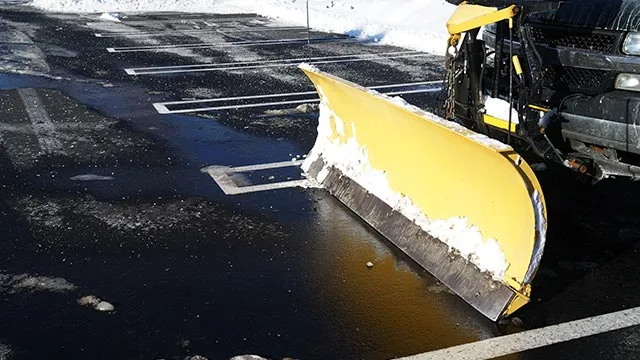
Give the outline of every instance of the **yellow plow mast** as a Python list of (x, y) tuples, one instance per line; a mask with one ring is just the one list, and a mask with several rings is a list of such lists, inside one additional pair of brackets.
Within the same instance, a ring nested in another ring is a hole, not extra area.
[[(321, 99), (317, 141), (302, 166), (308, 177), (315, 180), (391, 242), (477, 310), (494, 321), (511, 314), (529, 301), (532, 280), (538, 268), (544, 247), (546, 230), (546, 208), (540, 185), (528, 164), (509, 146), (412, 106), (397, 98), (390, 98), (302, 63), (301, 68), (312, 81)], [(449, 23), (453, 39), (471, 26), (475, 27), (514, 16), (515, 8), (500, 9), (460, 5)]]

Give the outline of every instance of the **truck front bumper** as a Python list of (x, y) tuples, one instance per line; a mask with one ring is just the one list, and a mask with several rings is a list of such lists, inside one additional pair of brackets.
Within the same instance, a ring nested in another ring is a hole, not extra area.
[(562, 131), (564, 136), (584, 142), (628, 152), (640, 154), (640, 93), (625, 91), (613, 91), (594, 96), (577, 95), (566, 98), (559, 109), (559, 113), (562, 119)]

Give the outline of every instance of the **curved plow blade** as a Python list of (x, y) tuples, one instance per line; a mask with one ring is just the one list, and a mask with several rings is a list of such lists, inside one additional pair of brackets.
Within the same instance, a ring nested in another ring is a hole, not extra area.
[(529, 301), (530, 283), (538, 268), (544, 247), (546, 228), (546, 208), (540, 185), (528, 164), (511, 147), (407, 104), (403, 100), (385, 96), (303, 64), (301, 68), (313, 82), (321, 98), (320, 115), (316, 143), (302, 166), (308, 177), (315, 180), (390, 241), (476, 309), (494, 321), (512, 313)]

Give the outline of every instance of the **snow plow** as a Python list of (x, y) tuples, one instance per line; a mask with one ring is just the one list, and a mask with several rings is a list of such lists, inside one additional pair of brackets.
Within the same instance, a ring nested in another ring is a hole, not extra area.
[(463, 2), (448, 0), (458, 6), (446, 25), (449, 33), (445, 63), (446, 71), (443, 117), (424, 111), (399, 99), (381, 94), (304, 64), (299, 66), (312, 81), (321, 99), (317, 141), (302, 166), (303, 171), (391, 242), (482, 314), (494, 321), (507, 317), (529, 302), (532, 281), (540, 264), (545, 244), (547, 216), (544, 198), (539, 182), (524, 157), (532, 155), (537, 161), (554, 162), (594, 182), (613, 176), (637, 177), (639, 167), (619, 160), (623, 150), (639, 146), (627, 137), (625, 148), (606, 145), (617, 143), (603, 135), (609, 127), (603, 125), (603, 132), (593, 131), (593, 122), (581, 124), (585, 117), (571, 117), (566, 106), (587, 97), (578, 90), (561, 85), (568, 77), (555, 76), (555, 84), (565, 92), (554, 89), (548, 82), (549, 70), (555, 67), (553, 52), (545, 52), (535, 32), (537, 20), (550, 18), (564, 3), (556, 1), (505, 0), (483, 0)]
[(510, 314), (529, 301), (530, 284), (539, 264), (545, 240), (546, 212), (540, 186), (530, 167), (511, 147), (411, 106), (307, 66), (301, 67), (314, 83), (321, 97), (320, 116), (316, 143), (302, 166), (308, 177), (314, 179), (369, 224), (481, 313), (494, 320)]

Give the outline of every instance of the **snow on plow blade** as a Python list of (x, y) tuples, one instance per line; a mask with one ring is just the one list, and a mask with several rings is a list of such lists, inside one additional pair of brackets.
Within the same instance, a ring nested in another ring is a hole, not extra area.
[(546, 228), (546, 209), (540, 185), (528, 164), (508, 146), (407, 104), (403, 100), (385, 96), (303, 64), (299, 66), (313, 82), (321, 98), (318, 138), (302, 167), (308, 177), (315, 180), (391, 242), (480, 312), (494, 321), (511, 314), (530, 300), (530, 283), (538, 268), (544, 247)]

